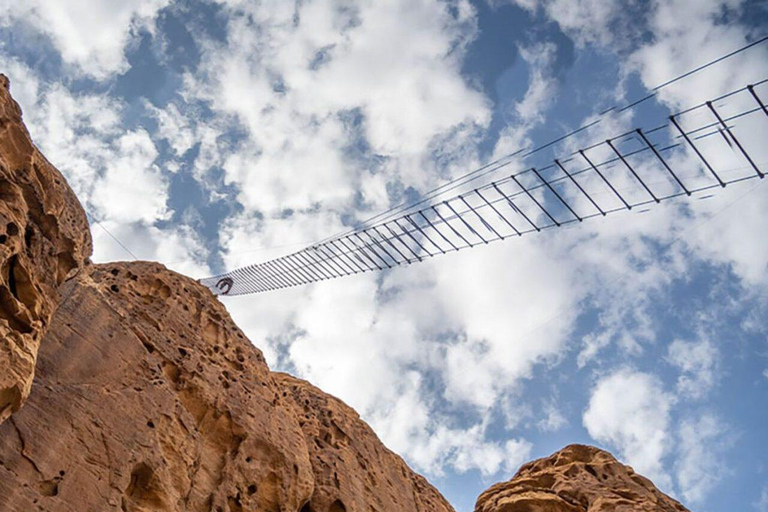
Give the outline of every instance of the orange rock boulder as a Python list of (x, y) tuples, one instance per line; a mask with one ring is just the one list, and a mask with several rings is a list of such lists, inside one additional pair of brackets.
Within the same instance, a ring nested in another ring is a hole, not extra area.
[(286, 374), (275, 373), (276, 380), (294, 401), (300, 416), (300, 424), (306, 440), (315, 479), (315, 486), (307, 512), (376, 511), (453, 511), (446, 501), (423, 477), (412, 472), (401, 458), (383, 447), (373, 431), (352, 408), (308, 383)]
[(595, 447), (580, 445), (570, 445), (549, 457), (536, 460), (523, 465), (511, 481), (495, 484), (478, 498), (474, 512), (687, 512), (686, 508), (657, 489), (651, 481), (635, 472), (631, 467), (621, 464), (610, 454)]

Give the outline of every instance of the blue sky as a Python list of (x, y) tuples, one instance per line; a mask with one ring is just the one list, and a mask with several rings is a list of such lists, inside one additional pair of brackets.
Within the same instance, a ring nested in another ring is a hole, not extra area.
[[(766, 34), (768, 15), (764, 2), (736, 0), (665, 1), (523, 0), (262, 1), (80, 0), (23, 2), (0, 1), (0, 71), (8, 75), (34, 140), (69, 180), (94, 220), (95, 261), (132, 259), (110, 233), (139, 258), (158, 260), (195, 278), (281, 255), (342, 230), (344, 225), (413, 198), (499, 155), (558, 136), (608, 108), (642, 96), (649, 88)], [(704, 201), (670, 204), (641, 215), (629, 214), (451, 256), (378, 275), (366, 275), (269, 294), (225, 299), (225, 305), (274, 368), (298, 374), (353, 405), (387, 444), (432, 481), (460, 512), (471, 510), (476, 496), (491, 484), (511, 477), (521, 463), (575, 442), (595, 444), (610, 450), (695, 511), (768, 510), (768, 471), (763, 454), (768, 447), (768, 236), (768, 187), (754, 179)], [(611, 129), (652, 125), (670, 112), (768, 77), (768, 45), (763, 45), (663, 91), (654, 101), (611, 122)]]

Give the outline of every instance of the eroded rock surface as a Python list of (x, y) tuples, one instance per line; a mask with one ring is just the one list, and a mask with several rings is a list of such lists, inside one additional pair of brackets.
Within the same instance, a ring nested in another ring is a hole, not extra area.
[(512, 480), (494, 485), (482, 494), (477, 500), (475, 512), (688, 512), (685, 507), (657, 489), (650, 480), (634, 472), (632, 468), (620, 463), (610, 454), (595, 447), (580, 445), (570, 445), (549, 457), (536, 460), (523, 465)]
[(37, 375), (28, 401), (0, 430), (0, 510), (28, 511), (37, 504), (50, 511), (145, 510), (230, 510), (299, 511), (313, 491), (313, 477), (305, 440), (300, 430), (292, 401), (283, 397), (259, 351), (248, 342), (217, 301), (203, 287), (154, 263), (132, 263), (92, 267), (64, 287), (64, 298), (39, 351)]
[(300, 424), (308, 445), (310, 460), (315, 478), (315, 486), (307, 512), (376, 511), (453, 511), (442, 496), (422, 477), (412, 472), (401, 458), (384, 448), (371, 428), (361, 420), (356, 412), (341, 401), (324, 393), (307, 382), (285, 374), (275, 373), (275, 378), (296, 404), (300, 418)]
[(344, 511), (451, 511), (451, 507), (425, 480), (412, 472), (399, 457), (388, 451), (351, 408), (303, 382), (270, 371), (260, 351), (249, 342), (208, 290), (191, 280), (150, 262), (91, 266), (61, 288), (64, 296), (39, 352), (37, 373), (28, 402), (0, 428), (0, 509), (11, 511), (45, 510), (56, 511), (152, 510), (337, 512)]
[(8, 79), (0, 74), (0, 424), (20, 408), (30, 391), (40, 341), (59, 302), (58, 288), (83, 265), (91, 253), (91, 240), (86, 216), (75, 196), (59, 172), (35, 148), (23, 123), (19, 106), (10, 96)]

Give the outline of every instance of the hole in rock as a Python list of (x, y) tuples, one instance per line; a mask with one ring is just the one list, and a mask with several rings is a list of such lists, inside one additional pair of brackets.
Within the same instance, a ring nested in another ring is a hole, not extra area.
[(341, 500), (337, 500), (333, 503), (332, 503), (328, 510), (328, 512), (346, 512), (346, 508), (342, 501)]
[(39, 492), (44, 496), (50, 497), (58, 495), (59, 489), (59, 485), (57, 480), (53, 479), (44, 481), (39, 484)]
[(17, 259), (17, 255), (14, 255), (9, 261), (8, 283), (10, 291), (13, 296), (16, 300), (19, 300), (17, 285), (16, 274)]
[(124, 510), (126, 509), (125, 504), (125, 500), (135, 506), (127, 509), (129, 510), (167, 510), (165, 499), (163, 492), (159, 489), (153, 469), (145, 463), (141, 462), (135, 466), (131, 474), (129, 483), (124, 494)]

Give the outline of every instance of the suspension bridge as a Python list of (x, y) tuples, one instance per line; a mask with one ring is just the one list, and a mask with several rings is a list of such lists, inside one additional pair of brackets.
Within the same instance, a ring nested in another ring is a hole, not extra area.
[[(217, 295), (239, 295), (271, 291), (417, 263), (436, 256), (571, 225), (625, 211), (647, 211), (651, 206), (677, 198), (706, 198), (729, 185), (765, 177), (768, 135), (768, 77), (671, 114), (650, 127), (635, 126), (605, 134), (605, 124), (623, 124), (623, 113), (654, 97), (660, 90), (765, 41), (768, 36), (677, 77), (653, 89), (650, 94), (623, 107), (610, 109), (588, 124), (545, 145), (507, 155), (427, 193), (419, 201), (394, 207), (349, 229), (296, 252), (200, 280)], [(610, 117), (615, 123), (603, 122)]]

